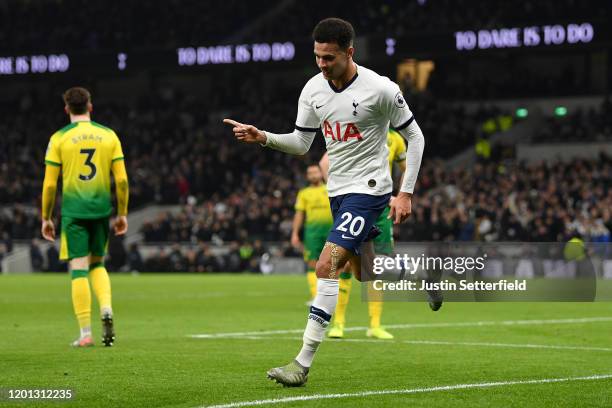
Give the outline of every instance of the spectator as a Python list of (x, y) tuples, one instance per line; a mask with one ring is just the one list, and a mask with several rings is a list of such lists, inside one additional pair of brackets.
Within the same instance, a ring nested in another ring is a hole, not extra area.
[(32, 270), (36, 272), (43, 270), (43, 266), (44, 260), (42, 252), (40, 248), (40, 244), (38, 239), (32, 239), (30, 245), (30, 259)]
[(127, 256), (127, 260), (128, 266), (130, 271), (140, 272), (143, 271), (143, 262), (142, 257), (139, 251), (137, 243), (130, 244), (129, 252)]

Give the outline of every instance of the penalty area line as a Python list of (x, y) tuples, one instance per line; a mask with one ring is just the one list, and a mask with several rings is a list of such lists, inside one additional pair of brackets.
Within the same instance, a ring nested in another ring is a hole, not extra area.
[(203, 406), (197, 408), (235, 408), (251, 406), (267, 405), (288, 403), (290, 402), (349, 398), (385, 395), (402, 395), (456, 390), (489, 388), (506, 386), (540, 384), (557, 383), (579, 381), (587, 381), (612, 379), (612, 374), (603, 374), (601, 375), (595, 375), (579, 377), (553, 378), (493, 382), (460, 384), (421, 388), (386, 390), (377, 390), (349, 393), (321, 394), (308, 395), (271, 399), (246, 401), (232, 402), (224, 404)]

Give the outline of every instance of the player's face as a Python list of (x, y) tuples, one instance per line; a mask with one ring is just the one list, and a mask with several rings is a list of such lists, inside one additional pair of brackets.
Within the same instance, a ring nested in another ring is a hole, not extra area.
[(317, 166), (309, 166), (307, 170), (307, 178), (310, 184), (317, 184), (321, 182), (322, 180), (322, 174), (320, 168)]
[(341, 49), (337, 43), (322, 43), (314, 42), (314, 52), (317, 65), (323, 74), (324, 78), (328, 80), (333, 80), (341, 78), (344, 74), (352, 57), (354, 50), (352, 46), (345, 50)]

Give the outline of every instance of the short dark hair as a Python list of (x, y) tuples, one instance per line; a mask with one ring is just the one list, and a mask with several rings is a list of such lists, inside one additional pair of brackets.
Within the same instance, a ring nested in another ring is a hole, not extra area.
[(312, 36), (315, 42), (324, 43), (336, 43), (342, 49), (346, 49), (352, 45), (355, 36), (355, 32), (353, 26), (349, 22), (339, 18), (326, 18), (318, 23), (314, 28)]
[(88, 109), (88, 105), (91, 101), (91, 96), (90, 92), (86, 89), (82, 87), (73, 87), (64, 92), (63, 99), (70, 112), (71, 113), (77, 115), (86, 113)]

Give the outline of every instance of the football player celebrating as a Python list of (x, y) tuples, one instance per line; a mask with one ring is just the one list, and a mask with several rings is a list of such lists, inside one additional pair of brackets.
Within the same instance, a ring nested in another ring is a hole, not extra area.
[(407, 140), (406, 169), (400, 191), (390, 205), (389, 216), (397, 223), (403, 222), (411, 214), (411, 198), (421, 162), (424, 146), (424, 137), (404, 99), (397, 84), (367, 68), (357, 65), (353, 59), (355, 51), (353, 44), (355, 33), (351, 23), (337, 18), (327, 18), (318, 23), (313, 32), (315, 60), (321, 72), (307, 82), (300, 95), (295, 130), (288, 134), (276, 134), (229, 119), (224, 119), (225, 123), (232, 125), (234, 134), (239, 141), (261, 145), (291, 154), (302, 155), (308, 151), (318, 129), (322, 128), (330, 163), (327, 185), (334, 223), (316, 266), (317, 292), (308, 316), (301, 349), (293, 361), (286, 365), (268, 370), (268, 377), (286, 386), (300, 386), (306, 383), (310, 367), (336, 307), (339, 288), (338, 278), (344, 264), (350, 262), (355, 278), (362, 280), (361, 255), (374, 254), (371, 240), (380, 232), (375, 226), (376, 220), (389, 204), (392, 186), (388, 161), (387, 134), (390, 125)]

